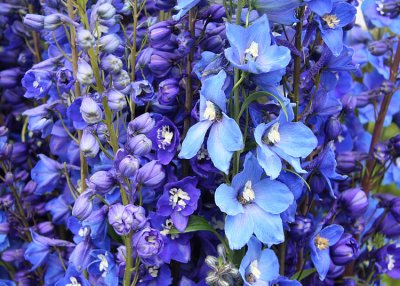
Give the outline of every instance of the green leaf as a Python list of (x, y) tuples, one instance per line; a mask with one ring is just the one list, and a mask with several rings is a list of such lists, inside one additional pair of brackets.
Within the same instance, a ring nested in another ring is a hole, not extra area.
[[(310, 268), (312, 269), (308, 269), (301, 271), (297, 272), (289, 279), (293, 280), (297, 280), (300, 281), (306, 278), (310, 275), (316, 272), (316, 269), (314, 268)], [(301, 273), (301, 275), (299, 274)], [(300, 275), (300, 278), (299, 276)]]
[(288, 120), (288, 114), (285, 106), (281, 99), (273, 94), (265, 91), (261, 91), (253, 93), (248, 97), (247, 97), (243, 103), (240, 111), (236, 119), (239, 120), (241, 116), (245, 111), (250, 103), (264, 97), (271, 97), (278, 101), (281, 106), (283, 111), (284, 111), (286, 117)]
[[(199, 216), (193, 215), (191, 216), (190, 216), (188, 224), (186, 228), (183, 233), (193, 232), (198, 231), (204, 231), (217, 232), (209, 225), (208, 221), (201, 217)], [(177, 234), (182, 233), (173, 227), (169, 232), (171, 234)]]

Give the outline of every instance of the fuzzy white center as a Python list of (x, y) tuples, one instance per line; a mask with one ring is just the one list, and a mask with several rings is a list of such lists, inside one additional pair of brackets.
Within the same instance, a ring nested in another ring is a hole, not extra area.
[[(164, 228), (160, 233), (165, 236), (171, 233), (170, 232), (170, 231), (174, 225), (173, 224), (172, 219), (167, 219), (163, 225), (162, 223), (162, 227)], [(170, 236), (172, 240), (179, 237), (179, 235), (177, 234), (171, 234)]]
[(243, 199), (247, 202), (250, 202), (254, 200), (255, 199), (255, 195), (254, 191), (252, 187), (252, 183), (249, 179), (249, 181), (247, 181), (244, 187), (242, 194)]
[(75, 277), (70, 277), (70, 279), (71, 283), (65, 285), (68, 286), (81, 286), (81, 285)]
[(204, 112), (204, 117), (209, 120), (212, 121), (214, 121), (216, 119), (217, 115), (217, 111), (214, 104), (210, 101), (206, 101), (206, 108)]
[(259, 279), (261, 276), (261, 272), (258, 267), (258, 262), (259, 261), (256, 260), (252, 261), (249, 267), (249, 269), (251, 273), (256, 279)]
[(267, 137), (269, 143), (274, 144), (279, 143), (281, 139), (280, 137), (279, 128), (279, 123), (275, 123), (268, 132)]
[(33, 83), (33, 87), (36, 88), (40, 87), (39, 86), (39, 82), (35, 80)]
[(159, 270), (160, 269), (154, 266), (150, 267), (148, 269), (149, 274), (154, 278), (158, 277)]
[(86, 237), (89, 233), (89, 228), (87, 227), (83, 227), (81, 228), (80, 228), (78, 232), (79, 236), (84, 237)]
[(326, 23), (328, 27), (332, 29), (336, 28), (336, 26), (340, 23), (340, 19), (338, 19), (336, 15), (327, 15), (323, 16), (323, 19)]
[(174, 209), (177, 205), (181, 207), (182, 209), (185, 208), (186, 204), (185, 199), (186, 201), (190, 200), (188, 193), (179, 188), (173, 188), (169, 190), (170, 195), (169, 202), (172, 206)]
[(395, 262), (396, 262), (394, 258), (394, 256), (389, 254), (388, 257), (388, 265), (387, 267), (390, 272), (395, 266)]
[(157, 130), (157, 138), (159, 141), (158, 147), (164, 149), (169, 145), (171, 144), (174, 134), (171, 130), (170, 132), (170, 128), (168, 125), (164, 125), (166, 126), (163, 126)]
[(259, 44), (253, 41), (252, 41), (249, 47), (245, 50), (246, 58), (249, 58), (246, 56), (250, 56), (251, 59), (255, 61), (259, 54)]
[(96, 256), (100, 259), (99, 270), (100, 271), (104, 273), (102, 275), (103, 277), (107, 275), (109, 265), (107, 260), (105, 256), (106, 255), (100, 254)]

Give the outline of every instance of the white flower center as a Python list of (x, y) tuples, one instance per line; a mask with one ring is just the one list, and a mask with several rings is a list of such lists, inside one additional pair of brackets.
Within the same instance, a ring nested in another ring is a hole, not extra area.
[(153, 267), (149, 267), (148, 270), (149, 274), (154, 278), (158, 277), (159, 269), (158, 267), (152, 266)]
[(398, 157), (395, 159), (395, 163), (396, 167), (400, 168), (400, 157)]
[(314, 238), (314, 243), (316, 247), (320, 250), (324, 250), (328, 248), (329, 248), (329, 240), (326, 238), (322, 237), (318, 235)]
[[(163, 225), (162, 223), (162, 227), (165, 228), (161, 231), (159, 232), (163, 235), (166, 236), (170, 234), (170, 231), (174, 225), (173, 224), (172, 219), (167, 219)], [(170, 236), (172, 240), (179, 237), (179, 235), (177, 234), (171, 234)]]
[(217, 111), (215, 105), (210, 101), (206, 101), (206, 108), (204, 112), (204, 117), (209, 120), (212, 121), (214, 121), (217, 117)]
[(80, 228), (78, 234), (80, 235), (78, 236), (85, 237), (89, 234), (89, 228), (87, 227), (84, 227)]
[(261, 272), (258, 267), (258, 262), (259, 261), (256, 260), (252, 261), (249, 267), (250, 272), (253, 274), (256, 279), (259, 279), (261, 276)]
[(266, 143), (268, 144), (272, 144), (272, 145), (280, 142), (281, 138), (280, 139), (279, 127), (279, 123), (275, 123), (270, 129), (265, 139)]
[(40, 87), (39, 86), (39, 82), (35, 80), (33, 83), (33, 87), (36, 88)]
[(157, 138), (159, 142), (158, 147), (164, 149), (166, 148), (166, 146), (170, 145), (173, 138), (174, 134), (171, 130), (170, 132), (170, 128), (167, 124), (166, 126), (163, 126), (157, 130)]
[(323, 19), (326, 23), (328, 27), (332, 29), (336, 28), (336, 26), (340, 23), (340, 19), (338, 19), (336, 15), (327, 15), (323, 16)]
[(106, 255), (100, 254), (96, 256), (100, 259), (99, 270), (99, 271), (103, 272), (102, 276), (105, 277), (108, 271), (108, 269), (109, 265), (107, 260), (105, 256)]
[(259, 54), (259, 46), (257, 42), (252, 41), (249, 47), (245, 51), (245, 56), (247, 60), (250, 60), (255, 61), (257, 58)]
[(75, 277), (70, 277), (70, 279), (71, 283), (65, 285), (68, 286), (81, 286), (81, 285)]
[(254, 191), (252, 187), (252, 183), (249, 179), (249, 181), (247, 181), (244, 187), (242, 195), (244, 199), (248, 202), (253, 201), (255, 199), (255, 195)]
[(203, 144), (197, 154), (197, 160), (201, 160), (204, 159), (208, 160), (210, 159), (209, 156), (207, 149), (203, 146), (205, 145)]
[(172, 207), (174, 208), (178, 205), (181, 209), (185, 208), (186, 204), (186, 201), (190, 200), (188, 193), (179, 188), (173, 188), (169, 190), (170, 195), (169, 202)]
[(395, 262), (396, 262), (394, 258), (394, 256), (389, 254), (388, 257), (388, 265), (387, 267), (390, 272), (395, 266)]

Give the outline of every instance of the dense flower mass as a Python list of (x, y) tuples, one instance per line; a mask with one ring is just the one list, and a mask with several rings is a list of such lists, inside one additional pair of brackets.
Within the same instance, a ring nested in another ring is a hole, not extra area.
[(400, 0), (221, 0), (9, 0), (0, 2), (0, 285), (111, 286), (204, 286), (395, 285), (400, 278), (400, 67)]

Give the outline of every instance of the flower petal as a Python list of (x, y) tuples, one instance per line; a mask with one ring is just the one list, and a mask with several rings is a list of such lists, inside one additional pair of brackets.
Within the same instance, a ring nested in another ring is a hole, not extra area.
[(207, 131), (212, 124), (212, 121), (206, 120), (197, 123), (190, 128), (182, 144), (182, 148), (178, 156), (185, 159), (189, 159), (195, 156), (203, 143), (205, 135)]
[(261, 254), (261, 256), (258, 262), (258, 266), (261, 273), (261, 275), (260, 279), (267, 282), (270, 282), (275, 279), (278, 278), (279, 274), (279, 262), (277, 257), (275, 253), (270, 249), (264, 249)]
[(274, 214), (279, 214), (285, 211), (293, 201), (294, 198), (292, 193), (287, 186), (282, 183), (277, 181), (273, 181), (267, 178), (253, 185), (253, 189), (255, 194), (255, 203), (261, 208), (265, 211)]
[(320, 280), (324, 280), (329, 270), (330, 262), (329, 249), (327, 249), (323, 250), (311, 251), (311, 258), (316, 269), (319, 275)]
[(219, 132), (219, 128), (214, 124), (211, 128), (209, 136), (207, 142), (207, 149), (210, 157), (215, 167), (228, 175), (230, 165), (231, 157), (232, 159), (233, 152), (226, 150), (221, 140)]
[(243, 247), (250, 239), (253, 233), (254, 227), (254, 223), (251, 216), (247, 213), (243, 213), (235, 216), (229, 216), (231, 215), (226, 216), (225, 225), (225, 233), (229, 243), (230, 249), (239, 249)]
[(264, 170), (267, 175), (272, 179), (274, 179), (278, 177), (282, 169), (282, 163), (279, 157), (266, 146), (262, 146), (261, 148), (260, 145), (257, 149), (257, 159), (259, 163)]
[(333, 224), (326, 227), (320, 231), (319, 235), (324, 238), (328, 239), (329, 243), (329, 246), (335, 245), (342, 235), (344, 231), (344, 229), (342, 226), (334, 224)]
[(240, 204), (237, 198), (237, 192), (231, 187), (225, 184), (221, 184), (217, 189), (215, 193), (215, 202), (222, 212), (224, 212), (229, 215), (236, 215), (244, 212), (243, 206)]
[(224, 113), (223, 114), (223, 118), (221, 122), (219, 122), (215, 123), (216, 128), (218, 128), (219, 135), (222, 143), (226, 150), (231, 151), (237, 151), (242, 149), (243, 147), (243, 137), (240, 128), (234, 119), (230, 118)]

